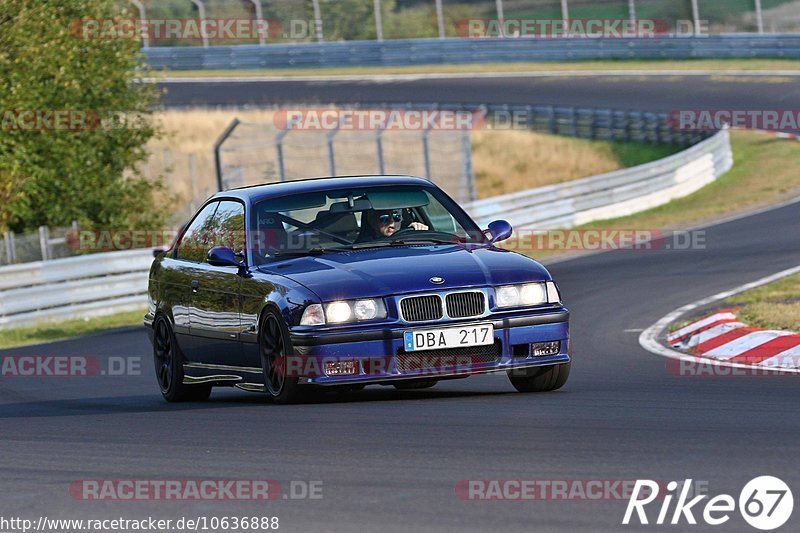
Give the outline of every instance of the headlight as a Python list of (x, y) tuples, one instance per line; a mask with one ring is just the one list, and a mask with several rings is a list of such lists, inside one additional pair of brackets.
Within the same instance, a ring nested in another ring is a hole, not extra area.
[(321, 325), (325, 324), (325, 320), (322, 305), (318, 304), (311, 304), (305, 309), (300, 322), (301, 325)]
[(382, 299), (358, 299), (360, 300), (342, 301), (331, 302), (325, 306), (325, 314), (329, 323), (336, 323), (381, 319), (386, 318), (387, 313)]
[(386, 318), (387, 314), (385, 306), (382, 299), (361, 299), (348, 301), (336, 301), (325, 304), (323, 313), (323, 305), (319, 304), (309, 305), (304, 312), (301, 321), (301, 325), (322, 325), (328, 323), (335, 324), (340, 323), (381, 319)]
[(533, 306), (548, 303), (560, 303), (560, 298), (556, 286), (552, 281), (545, 283), (531, 283), (516, 285), (503, 286), (496, 288), (496, 307)]
[(348, 321), (353, 314), (350, 305), (346, 302), (338, 301), (327, 304), (325, 311), (325, 315), (328, 321), (332, 323), (339, 323)]

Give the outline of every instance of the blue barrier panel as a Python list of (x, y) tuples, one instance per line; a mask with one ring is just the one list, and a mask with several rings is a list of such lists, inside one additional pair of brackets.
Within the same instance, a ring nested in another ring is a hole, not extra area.
[(365, 66), (406, 66), (415, 65), (612, 59), (771, 58), (785, 58), (800, 59), (800, 34), (726, 34), (712, 36), (621, 39), (422, 39), (383, 41), (357, 41), (313, 43), (195, 47), (154, 47), (143, 49), (149, 65), (155, 69), (165, 68), (176, 70), (295, 68)]

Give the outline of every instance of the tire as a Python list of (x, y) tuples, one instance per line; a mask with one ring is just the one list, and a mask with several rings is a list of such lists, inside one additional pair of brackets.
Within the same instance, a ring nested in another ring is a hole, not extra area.
[(438, 380), (434, 379), (426, 379), (428, 380), (409, 381), (393, 383), (393, 386), (398, 390), (418, 390), (430, 388), (437, 384)]
[(514, 375), (515, 371), (509, 371), (508, 376), (511, 383), (517, 391), (526, 393), (529, 392), (544, 392), (556, 390), (562, 387), (567, 381), (570, 373), (571, 365), (571, 361), (566, 363), (536, 368), (531, 369), (527, 371), (527, 375)]
[(298, 377), (290, 377), (286, 375), (287, 361), (287, 355), (293, 353), (289, 337), (288, 329), (281, 315), (274, 309), (270, 308), (263, 315), (259, 331), (259, 345), (265, 390), (274, 403), (283, 404), (297, 403), (305, 398), (301, 387), (298, 383)]
[(153, 325), (153, 339), (154, 361), (157, 382), (162, 395), (167, 402), (205, 401), (210, 397), (212, 386), (208, 384), (188, 385), (184, 383), (183, 359), (170, 322), (165, 316), (159, 315)]

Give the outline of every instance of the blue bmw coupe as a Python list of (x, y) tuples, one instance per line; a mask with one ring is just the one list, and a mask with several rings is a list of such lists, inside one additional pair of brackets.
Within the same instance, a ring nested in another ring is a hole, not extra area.
[(313, 179), (241, 188), (218, 193), (201, 206), (170, 249), (156, 256), (149, 274), (149, 311), (144, 319), (153, 345), (156, 376), (162, 394), (167, 401), (207, 400), (213, 386), (229, 386), (270, 395), (276, 403), (298, 402), (311, 387), (332, 387), (353, 391), (372, 384), (407, 389), (430, 387), (442, 380), (503, 371), (520, 392), (549, 391), (563, 386), (570, 372), (568, 314), (549, 271), (531, 258), (494, 246), (513, 235), (509, 223), (496, 220), (484, 231), (453, 200), (431, 182), (421, 178), (398, 176), (364, 176)]

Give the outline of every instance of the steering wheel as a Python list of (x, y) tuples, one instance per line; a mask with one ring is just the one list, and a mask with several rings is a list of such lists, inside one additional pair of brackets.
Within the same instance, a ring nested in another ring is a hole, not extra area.
[(394, 239), (399, 236), (411, 234), (422, 230), (416, 230), (415, 228), (411, 227), (406, 227), (398, 230), (388, 237), (391, 239)]

